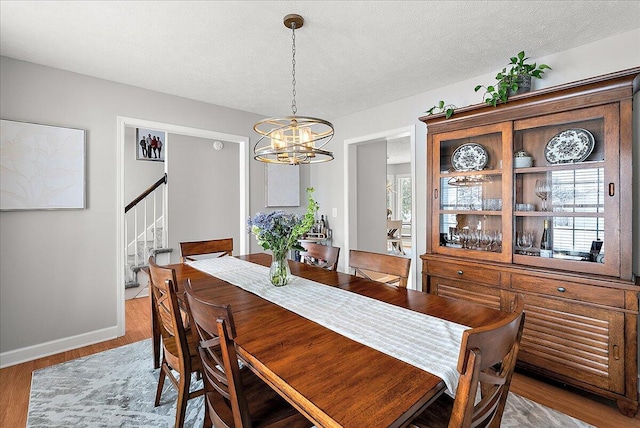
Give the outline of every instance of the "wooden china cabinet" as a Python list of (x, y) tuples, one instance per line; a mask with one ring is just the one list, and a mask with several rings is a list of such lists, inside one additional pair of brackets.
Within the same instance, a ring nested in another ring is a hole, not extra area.
[[(429, 223), (426, 254), (422, 255), (423, 290), (438, 295), (465, 299), (495, 308), (508, 309), (516, 293), (524, 294), (526, 319), (518, 361), (520, 367), (616, 400), (620, 412), (632, 418), (638, 407), (638, 297), (640, 289), (632, 271), (632, 146), (633, 97), (640, 84), (640, 67), (512, 97), (508, 103), (495, 107), (480, 105), (458, 109), (449, 120), (443, 114), (420, 117), (427, 126), (427, 178)], [(548, 248), (540, 248), (546, 223)]]

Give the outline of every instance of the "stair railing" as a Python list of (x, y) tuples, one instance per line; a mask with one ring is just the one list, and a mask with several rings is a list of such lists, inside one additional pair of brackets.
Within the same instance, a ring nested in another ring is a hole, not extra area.
[[(150, 251), (154, 252), (158, 250), (158, 245), (162, 248), (166, 248), (166, 217), (164, 214), (166, 203), (166, 195), (164, 195), (160, 217), (157, 213), (157, 194), (156, 190), (162, 185), (167, 183), (167, 173), (144, 191), (125, 207), (125, 214), (133, 209), (133, 219), (134, 223), (133, 228), (134, 239), (130, 244), (128, 236), (129, 229), (128, 224), (128, 216), (125, 215), (125, 257), (127, 258), (124, 264), (129, 265), (129, 249), (133, 244), (134, 266), (139, 266), (145, 263)], [(142, 233), (138, 233), (138, 227), (140, 222), (138, 218), (138, 206), (143, 202), (143, 229)], [(148, 225), (148, 202), (152, 196), (153, 217), (150, 225)], [(147, 247), (148, 241), (147, 236), (150, 231), (154, 239), (151, 250)], [(158, 223), (161, 222), (162, 238), (162, 242), (158, 242)], [(138, 250), (141, 240), (143, 243), (142, 260), (140, 260), (140, 255)]]

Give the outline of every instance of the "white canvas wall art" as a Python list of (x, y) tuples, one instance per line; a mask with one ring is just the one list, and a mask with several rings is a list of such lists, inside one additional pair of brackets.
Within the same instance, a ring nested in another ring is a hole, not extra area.
[(266, 184), (266, 207), (275, 207), (300, 206), (300, 171), (299, 166), (276, 164), (265, 164)]
[(85, 130), (5, 120), (0, 120), (0, 210), (79, 209), (85, 208)]

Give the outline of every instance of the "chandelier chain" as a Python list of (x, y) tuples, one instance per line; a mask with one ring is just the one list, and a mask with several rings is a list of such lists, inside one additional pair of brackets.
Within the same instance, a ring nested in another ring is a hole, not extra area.
[(295, 116), (297, 112), (296, 95), (296, 84), (295, 69), (296, 63), (295, 56), (296, 52), (295, 35), (295, 29), (296, 25), (294, 21), (292, 24), (292, 87), (293, 85), (292, 94), (293, 95), (292, 102), (292, 106), (291, 104), (293, 116)]

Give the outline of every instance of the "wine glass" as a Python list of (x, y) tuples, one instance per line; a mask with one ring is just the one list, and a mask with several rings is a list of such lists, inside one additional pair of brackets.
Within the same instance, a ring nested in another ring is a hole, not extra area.
[(486, 251), (490, 251), (492, 246), (493, 240), (492, 232), (484, 230), (480, 232), (480, 246), (482, 250)]
[(517, 244), (521, 250), (528, 250), (532, 247), (533, 243), (534, 236), (532, 231), (524, 230), (517, 234)]
[(502, 232), (501, 230), (497, 230), (495, 233), (495, 237), (496, 249), (497, 252), (502, 252)]
[(541, 211), (548, 211), (547, 206), (547, 199), (551, 192), (551, 181), (544, 179), (537, 179), (535, 185), (535, 192), (537, 196), (541, 199), (542, 203), (541, 207)]

